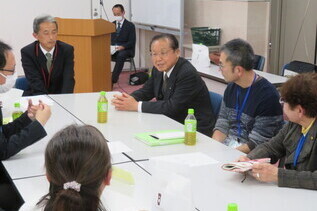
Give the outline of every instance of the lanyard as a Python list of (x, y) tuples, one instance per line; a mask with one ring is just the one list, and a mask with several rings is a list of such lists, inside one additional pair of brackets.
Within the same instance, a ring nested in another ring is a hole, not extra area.
[(306, 135), (303, 134), (298, 143), (295, 153), (294, 157), (293, 166), (296, 167), (298, 159), (299, 156), (304, 145), (306, 138), (307, 133)]
[(253, 80), (253, 81), (251, 85), (248, 89), (243, 101), (241, 108), (240, 109), (239, 103), (240, 87), (237, 88), (236, 97), (236, 103), (235, 107), (237, 115), (236, 117), (238, 129), (238, 139), (241, 135), (241, 124), (240, 122), (241, 116), (245, 106), (250, 93), (251, 88), (254, 83), (256, 79), (256, 73)]

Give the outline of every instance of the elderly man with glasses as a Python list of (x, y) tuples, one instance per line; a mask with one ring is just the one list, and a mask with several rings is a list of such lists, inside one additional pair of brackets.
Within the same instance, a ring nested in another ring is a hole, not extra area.
[[(153, 37), (150, 45), (152, 61), (154, 65), (151, 77), (142, 88), (134, 92), (130, 95), (124, 93), (121, 95), (116, 95), (112, 102), (117, 110), (126, 110), (150, 113), (163, 114), (183, 124), (186, 117), (188, 108), (194, 108), (197, 121), (197, 130), (202, 133), (211, 136), (215, 121), (215, 116), (212, 112), (211, 104), (207, 87), (191, 63), (180, 57), (180, 52), (177, 40), (175, 36), (168, 34), (160, 34)], [(152, 100), (154, 97), (156, 100)]]

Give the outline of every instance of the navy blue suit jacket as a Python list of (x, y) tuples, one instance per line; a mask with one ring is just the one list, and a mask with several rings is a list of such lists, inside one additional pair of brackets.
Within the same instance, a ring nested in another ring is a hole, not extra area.
[[(135, 28), (134, 24), (126, 19), (125, 19), (122, 26), (121, 27), (120, 33), (118, 34), (115, 32), (111, 34), (111, 45), (117, 45), (122, 46), (126, 49), (123, 50), (130, 50), (132, 54), (132, 56), (133, 58), (135, 53), (136, 35)], [(113, 23), (116, 24), (115, 20)]]

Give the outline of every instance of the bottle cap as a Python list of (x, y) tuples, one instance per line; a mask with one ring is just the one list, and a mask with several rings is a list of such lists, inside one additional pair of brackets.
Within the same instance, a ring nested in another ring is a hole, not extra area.
[(227, 211), (238, 211), (238, 205), (235, 203), (229, 203), (228, 206)]
[(190, 108), (188, 110), (188, 114), (194, 114), (194, 109)]
[(15, 108), (20, 107), (20, 103), (19, 102), (15, 102), (14, 105), (14, 107), (17, 107)]
[(105, 91), (101, 91), (100, 94), (101, 96), (105, 96), (106, 94), (106, 92)]

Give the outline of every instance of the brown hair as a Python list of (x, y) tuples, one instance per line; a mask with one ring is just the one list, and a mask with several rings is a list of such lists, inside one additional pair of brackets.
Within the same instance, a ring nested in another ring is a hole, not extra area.
[(288, 103), (292, 110), (295, 106), (300, 105), (305, 109), (305, 115), (313, 118), (317, 116), (317, 74), (315, 73), (304, 73), (295, 76), (291, 78), (285, 83), (282, 85), (281, 90), (281, 97), (283, 98), (284, 102)]
[[(99, 198), (100, 194), (100, 188), (108, 173), (111, 168), (111, 164), (110, 153), (107, 145), (106, 140), (99, 130), (94, 127), (89, 125), (80, 126), (76, 125), (71, 125), (57, 133), (49, 142), (46, 148), (45, 155), (45, 164), (47, 177), (50, 181), (50, 186), (49, 193), (42, 198), (38, 204), (45, 205), (45, 210), (62, 211), (66, 210), (68, 211), (105, 210), (102, 205)], [(75, 181), (81, 185), (79, 193), (78, 191), (71, 189), (64, 189), (63, 186), (65, 183)]]

